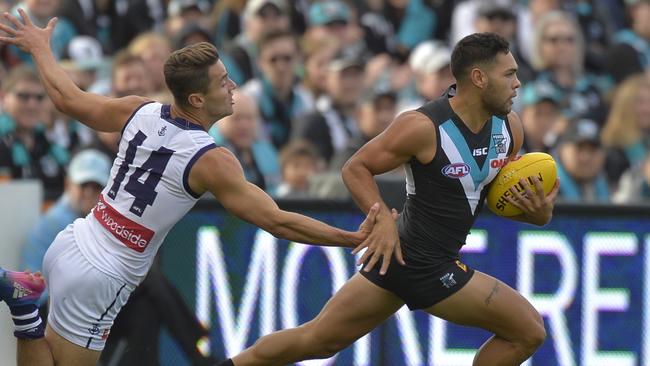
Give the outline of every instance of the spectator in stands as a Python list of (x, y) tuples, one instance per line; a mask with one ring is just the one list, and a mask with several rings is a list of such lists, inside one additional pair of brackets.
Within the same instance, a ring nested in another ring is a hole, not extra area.
[(65, 181), (65, 190), (63, 194), (56, 202), (38, 221), (27, 237), (27, 241), (22, 250), (22, 261), (21, 268), (34, 272), (41, 271), (43, 258), (47, 250), (57, 234), (76, 219), (87, 215), (96, 204), (101, 191), (108, 181), (112, 162), (101, 152), (90, 149), (79, 152), (71, 159)]
[(436, 27), (436, 15), (430, 8), (425, 5), (423, 0), (387, 0), (385, 3), (384, 14), (395, 30), (397, 52), (402, 61), (406, 61), (410, 50), (414, 48), (417, 44), (432, 37)]
[(355, 24), (351, 22), (352, 11), (348, 4), (339, 0), (332, 0), (330, 1), (315, 1), (310, 5), (308, 13), (308, 27), (307, 34), (314, 39), (322, 37), (333, 37), (341, 42), (341, 51), (358, 57), (363, 56), (367, 49), (362, 36), (361, 31)]
[[(143, 60), (138, 56), (132, 54), (127, 50), (123, 50), (114, 57), (111, 73), (110, 90), (109, 94), (116, 97), (122, 97), (130, 95), (146, 95), (151, 93), (151, 80), (146, 66)], [(112, 161), (115, 157), (118, 151), (118, 145), (121, 135), (119, 132), (105, 132), (95, 131), (95, 137), (89, 146), (104, 153)]]
[[(395, 64), (388, 53), (374, 54), (364, 38), (364, 28), (356, 22), (353, 9), (344, 1), (336, 0), (332, 1), (315, 1), (309, 6), (308, 15), (308, 27), (305, 34), (312, 41), (325, 38), (334, 38), (340, 42), (340, 53), (345, 56), (358, 58), (366, 64), (363, 81), (364, 86), (369, 87), (379, 82), (390, 82), (390, 79), (401, 74), (391, 69)], [(386, 26), (391, 26), (385, 18)]]
[(289, 31), (289, 25), (288, 6), (285, 0), (248, 0), (245, 7), (243, 15), (243, 20), (244, 24), (242, 33), (233, 40), (232, 44), (227, 45), (223, 61), (229, 73), (231, 79), (240, 86), (255, 77), (259, 77), (258, 62), (258, 48), (263, 34), (267, 32), (285, 31)]
[(650, 153), (645, 156), (644, 161), (640, 164), (627, 170), (621, 177), (618, 188), (613, 195), (612, 200), (614, 203), (625, 204), (638, 204), (647, 203), (650, 199)]
[(629, 76), (647, 70), (650, 66), (650, 2), (646, 0), (625, 0), (631, 21), (630, 28), (619, 31), (614, 37), (614, 44), (609, 51), (607, 65), (607, 70), (617, 83), (621, 82)]
[(608, 118), (602, 132), (602, 140), (605, 147), (609, 149), (606, 166), (609, 180), (613, 183), (617, 182), (623, 172), (630, 168), (636, 169), (643, 163), (650, 148), (650, 77), (645, 74), (638, 74), (627, 79), (616, 89)]
[(364, 65), (359, 59), (349, 56), (340, 55), (330, 63), (327, 78), (327, 95), (317, 101), (317, 110), (296, 121), (293, 138), (304, 139), (313, 144), (328, 164), (334, 155), (346, 149), (350, 140), (361, 137), (361, 133), (358, 126), (358, 113), (363, 92), (363, 79)]
[(260, 42), (258, 65), (261, 71), (261, 76), (251, 80), (242, 87), (242, 91), (252, 97), (257, 103), (261, 116), (264, 136), (269, 137), (275, 147), (279, 149), (288, 142), (292, 128), (292, 121), (314, 109), (314, 102), (309, 93), (301, 85), (296, 83), (296, 69), (300, 61), (300, 56), (296, 37), (289, 31), (275, 31), (264, 34)]
[(338, 172), (353, 154), (366, 143), (384, 131), (393, 120), (397, 113), (397, 97), (394, 92), (387, 90), (375, 90), (364, 97), (359, 113), (358, 125), (360, 134), (353, 138), (349, 139), (346, 148), (336, 153), (333, 157), (329, 166), (330, 170)]
[(605, 152), (600, 140), (598, 123), (590, 119), (583, 118), (570, 122), (558, 145), (555, 158), (558, 172), (558, 176), (561, 182), (559, 196), (563, 200), (577, 202), (608, 202), (610, 198), (610, 192), (604, 172)]
[(547, 88), (552, 88), (561, 98), (561, 108), (564, 115), (570, 118), (592, 111), (601, 111), (605, 108), (602, 95), (609, 90), (610, 85), (605, 78), (600, 78), (584, 72), (584, 39), (581, 31), (573, 18), (568, 13), (557, 11), (546, 14), (538, 22), (534, 36), (532, 65), (540, 73), (535, 80), (525, 86), (522, 92), (524, 98), (534, 98), (526, 95)]
[(374, 55), (382, 54), (397, 55), (397, 42), (394, 28), (385, 15), (385, 1), (365, 0), (360, 4), (358, 17), (359, 24), (362, 28), (364, 36), (364, 41), (370, 53)]
[[(202, 0), (172, 0), (168, 2), (167, 11), (167, 16), (164, 20), (164, 34), (175, 44), (179, 43), (178, 41), (181, 30), (186, 27), (191, 25), (203, 28), (204, 15), (209, 11), (209, 2)], [(211, 33), (206, 31), (207, 37), (211, 39)], [(174, 44), (171, 49), (176, 50), (176, 48)]]
[(313, 100), (316, 100), (326, 93), (326, 82), (328, 66), (331, 61), (339, 51), (340, 47), (340, 43), (337, 39), (328, 36), (322, 37), (316, 37), (311, 33), (304, 36), (300, 44), (304, 61), (304, 75), (301, 81), (302, 86), (310, 93)]
[(77, 0), (61, 0), (61, 5), (58, 12), (58, 16), (64, 17), (65, 19), (69, 20), (77, 31), (79, 35), (89, 36), (97, 39), (100, 35), (99, 18), (101, 9), (95, 1)]
[(607, 72), (607, 54), (612, 41), (613, 19), (608, 19), (607, 15), (607, 2), (596, 0), (578, 0), (580, 1), (563, 2), (565, 8), (569, 8), (575, 16), (585, 38), (585, 69), (589, 72), (597, 74), (602, 74)]
[(148, 32), (138, 35), (129, 45), (128, 50), (134, 55), (138, 56), (143, 60), (149, 75), (149, 79), (151, 83), (152, 93), (159, 94), (168, 92), (165, 83), (163, 70), (164, 62), (171, 52), (171, 43), (168, 38), (158, 33), (152, 32)]
[(254, 99), (238, 91), (233, 94), (233, 114), (223, 119), (212, 127), (210, 131), (217, 145), (226, 147), (236, 156), (243, 168), (246, 179), (270, 194), (274, 194), (281, 179), (277, 151), (270, 142), (260, 136), (260, 121), (258, 109)]
[(139, 34), (149, 31), (162, 31), (164, 27), (165, 17), (168, 15), (166, 11), (166, 0), (109, 0), (106, 11), (110, 29), (110, 45), (109, 52), (113, 54), (125, 49), (132, 40)]
[(532, 152), (550, 152), (564, 129), (566, 128), (567, 122), (563, 116), (560, 109), (560, 97), (553, 88), (549, 88), (544, 85), (537, 85), (538, 90), (533, 93), (528, 93), (523, 100), (523, 109), (521, 115), (522, 124), (524, 129), (524, 141), (521, 149), (521, 153)]
[(400, 95), (400, 102), (399, 111), (413, 110), (418, 108), (428, 101), (434, 100), (441, 96), (446, 89), (451, 85), (455, 83), (450, 67), (451, 51), (442, 42), (436, 41), (427, 41), (421, 43), (414, 49), (409, 58), (409, 64), (413, 74), (412, 86)]
[(206, 21), (205, 25), (210, 29), (218, 49), (232, 40), (240, 34), (242, 29), (241, 20), (247, 1), (245, 0), (222, 0), (215, 3)]
[(535, 39), (540, 20), (550, 12), (554, 12), (561, 11), (561, 5), (563, 2), (559, 0), (529, 0), (527, 5), (518, 8), (517, 25), (517, 43), (523, 57), (534, 67), (533, 62), (535, 55)]
[(534, 79), (534, 71), (523, 56), (516, 40), (517, 22), (516, 7), (511, 4), (504, 3), (503, 0), (484, 0), (478, 5), (475, 23), (475, 28), (476, 32), (490, 32), (498, 34), (510, 42), (510, 51), (514, 57), (518, 66), (517, 77), (523, 84)]
[[(18, 8), (24, 9), (32, 22), (37, 26), (42, 27), (46, 26), (49, 20), (58, 14), (59, 8), (61, 4), (61, 0), (25, 0), (16, 4), (11, 11), (14, 16), (18, 16)], [(69, 43), (78, 33), (73, 24), (67, 18), (60, 17), (50, 39), (52, 51), (57, 60), (62, 59), (66, 52), (67, 47)], [(13, 56), (22, 62), (31, 64), (32, 60), (30, 55), (14, 46), (8, 47)]]
[(13, 68), (2, 82), (2, 98), (3, 110), (0, 114), (0, 176), (12, 179), (36, 179), (41, 181), (45, 190), (45, 200), (51, 202), (57, 199), (63, 191), (64, 175), (64, 169), (69, 159), (68, 151), (48, 138), (43, 120), (51, 117), (51, 104), (46, 103), (48, 97), (38, 76), (34, 70), (26, 66), (19, 66)]
[(203, 42), (213, 43), (211, 35), (209, 31), (201, 25), (196, 23), (188, 23), (183, 26), (177, 33), (175, 33), (173, 45), (174, 50), (180, 49), (192, 44)]
[(321, 170), (323, 164), (322, 159), (313, 145), (303, 140), (293, 140), (286, 145), (280, 152), (280, 161), (282, 181), (275, 194), (276, 197), (291, 198), (305, 198), (310, 196), (310, 179)]
[(102, 75), (109, 66), (111, 64), (105, 59), (101, 44), (97, 39), (89, 36), (77, 36), (69, 43), (66, 56), (69, 58), (70, 68), (77, 73), (77, 77), (74, 81), (78, 81), (78, 85), (81, 89), (101, 94), (106, 94), (110, 87), (110, 80)]
[(152, 90), (152, 83), (146, 66), (142, 58), (131, 53), (127, 50), (123, 50), (114, 57), (113, 62), (111, 76), (111, 95), (115, 97), (122, 97), (130, 95), (149, 95)]

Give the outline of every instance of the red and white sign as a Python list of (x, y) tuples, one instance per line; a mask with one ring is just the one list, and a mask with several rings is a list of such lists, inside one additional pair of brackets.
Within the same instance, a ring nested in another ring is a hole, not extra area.
[(100, 195), (98, 204), (93, 209), (93, 214), (100, 224), (116, 238), (128, 247), (140, 253), (144, 252), (155, 233), (151, 230), (131, 220), (124, 216), (107, 203), (102, 195)]

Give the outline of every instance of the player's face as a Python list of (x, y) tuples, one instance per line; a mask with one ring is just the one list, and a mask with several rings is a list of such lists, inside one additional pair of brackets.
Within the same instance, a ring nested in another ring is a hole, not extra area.
[(220, 60), (209, 68), (209, 73), (210, 81), (208, 93), (205, 96), (204, 108), (210, 118), (215, 121), (232, 114), (233, 110), (233, 92), (237, 85), (230, 79), (223, 63)]
[(488, 84), (483, 93), (483, 103), (487, 111), (495, 115), (507, 115), (511, 111), (513, 103), (513, 99), (517, 94), (517, 89), (522, 85), (516, 75), (517, 69), (517, 64), (511, 53), (504, 54), (499, 52), (495, 61), (491, 67), (487, 68)]

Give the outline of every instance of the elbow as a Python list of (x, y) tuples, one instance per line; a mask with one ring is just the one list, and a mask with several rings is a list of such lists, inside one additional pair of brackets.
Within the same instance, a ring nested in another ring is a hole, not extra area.
[(265, 231), (266, 231), (272, 235), (277, 238), (286, 239), (288, 238), (288, 231), (285, 227), (278, 225), (266, 229)]
[(346, 162), (341, 169), (341, 176), (344, 182), (348, 181), (348, 180), (356, 174), (354, 172), (355, 170), (358, 163), (356, 161), (353, 157), (346, 161)]
[(67, 98), (61, 94), (54, 94), (50, 96), (50, 97), (56, 109), (62, 113), (72, 117), (74, 105), (72, 98)]
[(260, 227), (265, 231), (269, 233), (275, 237), (282, 238), (286, 238), (288, 231), (288, 226), (286, 220), (283, 219), (280, 213), (275, 214), (267, 215), (266, 220), (258, 225)]

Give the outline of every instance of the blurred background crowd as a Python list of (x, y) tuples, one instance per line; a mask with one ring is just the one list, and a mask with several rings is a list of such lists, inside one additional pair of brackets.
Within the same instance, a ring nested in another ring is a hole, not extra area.
[[(449, 67), (450, 51), (458, 40), (473, 32), (495, 32), (508, 39), (519, 66), (520, 89), (513, 109), (521, 115), (525, 131), (524, 152), (543, 151), (555, 155), (562, 183), (560, 196), (564, 201), (634, 203), (650, 199), (650, 1), (642, 0), (329, 0), (26, 0), (22, 2), (0, 0), (0, 10), (16, 14), (18, 6), (25, 9), (34, 23), (44, 25), (53, 15), (60, 18), (52, 38), (53, 52), (81, 89), (117, 97), (133, 94), (144, 95), (168, 104), (172, 99), (165, 86), (162, 68), (168, 53), (192, 43), (206, 40), (216, 45), (232, 79), (238, 84), (234, 114), (217, 123), (209, 132), (218, 144), (230, 148), (242, 163), (247, 179), (276, 197), (347, 198), (339, 176), (340, 167), (361, 145), (381, 132), (396, 115), (440, 96), (454, 80)], [(45, 207), (54, 204), (76, 183), (81, 191), (96, 194), (104, 183), (74, 179), (69, 163), (78, 152), (89, 149), (112, 160), (117, 150), (118, 133), (98, 133), (55, 110), (32, 67), (31, 57), (13, 46), (0, 45), (0, 180), (38, 179), (43, 183)], [(389, 179), (403, 180), (402, 171), (388, 173)], [(106, 164), (88, 164), (95, 171)]]
[[(440, 96), (454, 81), (449, 67), (451, 50), (457, 41), (472, 32), (495, 32), (508, 39), (519, 66), (518, 75), (523, 84), (512, 108), (522, 117), (525, 133), (523, 152), (543, 151), (555, 156), (561, 181), (560, 201), (594, 203), (639, 204), (650, 200), (650, 0), (160, 0), (0, 0), (0, 10), (16, 14), (18, 6), (25, 9), (33, 22), (43, 27), (53, 15), (60, 18), (51, 41), (56, 58), (82, 90), (117, 97), (136, 93), (168, 104), (173, 100), (164, 83), (163, 65), (171, 51), (202, 40), (215, 44), (232, 79), (238, 84), (233, 115), (222, 120), (209, 131), (216, 143), (233, 151), (243, 166), (247, 179), (275, 197), (335, 199), (350, 198), (340, 179), (340, 168), (360, 146), (382, 132), (396, 115)], [(0, 47), (0, 181), (39, 180), (44, 188), (43, 213), (23, 248), (21, 269), (39, 270), (43, 255), (56, 234), (76, 218), (87, 215), (108, 179), (110, 167), (118, 148), (120, 133), (98, 133), (54, 109), (27, 54), (3, 43)], [(198, 346), (207, 334), (160, 271), (157, 264), (117, 319), (103, 362), (140, 365), (157, 364), (157, 333), (162, 322), (170, 327), (193, 364), (211, 361)], [(384, 189), (405, 196), (403, 171), (397, 171), (379, 177)], [(129, 343), (136, 352), (125, 354), (123, 342)]]

